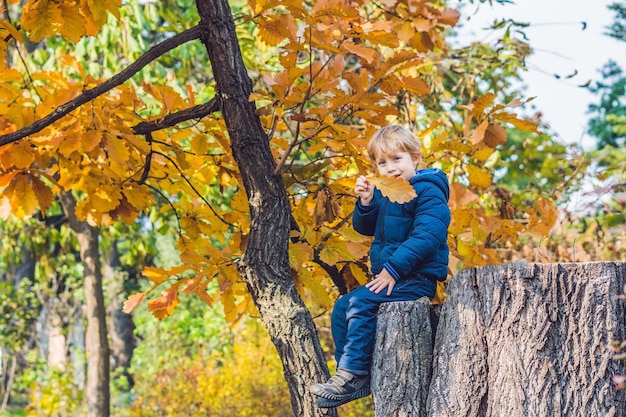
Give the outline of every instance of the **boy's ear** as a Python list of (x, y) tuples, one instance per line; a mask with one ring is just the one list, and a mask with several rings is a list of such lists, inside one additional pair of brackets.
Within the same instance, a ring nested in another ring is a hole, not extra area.
[(422, 160), (422, 155), (420, 154), (411, 154), (412, 158), (413, 161), (416, 168), (421, 164)]

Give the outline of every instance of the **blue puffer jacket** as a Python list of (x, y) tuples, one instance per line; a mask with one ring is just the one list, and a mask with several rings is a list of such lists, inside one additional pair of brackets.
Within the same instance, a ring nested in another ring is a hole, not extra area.
[(430, 168), (418, 171), (409, 181), (417, 192), (417, 197), (405, 204), (394, 203), (382, 195), (378, 189), (374, 189), (374, 197), (369, 206), (363, 206), (358, 200), (353, 216), (353, 228), (361, 234), (374, 237), (370, 252), (371, 271), (375, 276), (384, 268), (397, 280), (402, 280), (423, 277), (433, 281), (446, 279), (448, 269), (449, 249), (447, 243), (448, 228), (451, 218), (448, 205), (449, 193), (449, 185), (445, 174), (439, 169)]

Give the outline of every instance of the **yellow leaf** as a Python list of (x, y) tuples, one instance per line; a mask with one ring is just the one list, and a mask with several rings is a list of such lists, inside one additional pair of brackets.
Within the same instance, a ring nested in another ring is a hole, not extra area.
[(97, 130), (89, 129), (82, 134), (81, 139), (81, 146), (83, 150), (87, 152), (91, 152), (95, 147), (99, 145), (102, 139), (102, 132)]
[(369, 279), (367, 272), (362, 269), (355, 263), (351, 262), (349, 265), (350, 270), (352, 274), (357, 281), (360, 285), (363, 285), (367, 283)]
[(313, 249), (310, 245), (301, 242), (298, 242), (290, 244), (289, 249), (289, 255), (290, 265), (295, 268), (299, 268), (305, 263), (310, 261), (313, 257)]
[(125, 164), (128, 160), (130, 155), (127, 147), (123, 140), (107, 135), (105, 141), (106, 146), (108, 151), (109, 158), (113, 161), (119, 164)]
[(119, 19), (119, 13), (118, 9), (121, 4), (121, 0), (87, 0), (83, 5), (82, 10), (87, 19), (86, 30), (87, 35), (95, 36), (106, 20), (108, 11), (109, 12)]
[(485, 188), (489, 187), (492, 183), (492, 174), (488, 171), (480, 167), (473, 165), (467, 165), (468, 176), (470, 183), (474, 186), (481, 188)]
[(206, 257), (192, 250), (189, 250), (184, 252), (180, 255), (181, 261), (187, 264), (193, 264), (204, 263), (208, 260), (207, 259)]
[(471, 155), (472, 160), (483, 162), (488, 160), (490, 156), (494, 153), (494, 149), (488, 146), (483, 146), (482, 148), (478, 149), (475, 153)]
[(6, 189), (5, 193), (10, 199), (12, 210), (17, 217), (21, 219), (30, 216), (36, 212), (38, 205), (37, 198), (28, 180), (28, 176), (24, 175), (16, 175), (10, 185)]
[(8, 151), (6, 155), (8, 158), (11, 164), (17, 168), (24, 169), (29, 167), (35, 160), (35, 154), (29, 143), (25, 141), (21, 141), (19, 142), (10, 144)]
[(199, 156), (207, 154), (209, 147), (208, 141), (206, 135), (197, 134), (192, 137), (191, 142), (191, 148), (194, 153)]
[(383, 195), (387, 197), (390, 201), (402, 204), (410, 201), (417, 197), (417, 195), (414, 189), (409, 182), (402, 178), (398, 177), (386, 177), (374, 176), (372, 177), (368, 177), (368, 181), (373, 185), (380, 190)]
[(494, 101), (497, 96), (493, 93), (488, 93), (476, 99), (472, 104), (471, 114), (478, 120), (482, 119), (484, 110), (489, 106), (493, 104)]
[(445, 292), (445, 283), (438, 280), (437, 285), (436, 292), (435, 296), (432, 301), (432, 304), (443, 304), (448, 297), (448, 296)]
[(12, 26), (8, 21), (4, 20), (0, 20), (0, 38), (3, 40), (8, 37), (7, 34), (9, 34), (17, 41), (21, 43), (23, 43), (23, 38), (19, 31)]
[(33, 2), (27, 2), (24, 6), (21, 20), (22, 28), (30, 33), (30, 40), (33, 42), (38, 42), (49, 36), (56, 34), (60, 29), (63, 19), (61, 10), (58, 3), (44, 0)]
[(64, 156), (69, 158), (74, 152), (78, 152), (81, 150), (82, 142), (81, 144), (82, 138), (81, 134), (74, 129), (71, 129), (66, 132), (58, 134), (57, 137), (60, 141), (58, 148), (59, 152)]
[(518, 118), (515, 114), (503, 112), (493, 114), (493, 118), (501, 121), (510, 123), (520, 130), (531, 132), (537, 132), (537, 122), (533, 120), (529, 119), (522, 119)]
[(142, 272), (142, 276), (146, 277), (151, 281), (157, 284), (160, 284), (165, 281), (168, 277), (169, 273), (162, 268), (152, 267), (145, 267)]
[(145, 186), (141, 186), (131, 183), (126, 183), (124, 188), (122, 192), (124, 196), (131, 206), (133, 206), (137, 211), (142, 210), (151, 203), (154, 201), (154, 197), (150, 190)]
[(62, 19), (62, 23), (60, 26), (60, 34), (75, 43), (79, 41), (82, 36), (85, 35), (85, 28), (86, 20), (81, 14), (81, 10), (75, 4), (61, 3), (59, 7), (61, 11)]

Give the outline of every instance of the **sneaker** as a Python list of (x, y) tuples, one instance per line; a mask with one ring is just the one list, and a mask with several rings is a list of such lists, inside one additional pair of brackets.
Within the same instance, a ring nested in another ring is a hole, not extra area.
[(329, 379), (327, 383), (311, 385), (310, 392), (318, 397), (316, 403), (319, 407), (326, 408), (335, 407), (366, 396), (370, 394), (370, 375), (355, 375), (350, 372), (343, 369), (338, 369), (336, 375)]

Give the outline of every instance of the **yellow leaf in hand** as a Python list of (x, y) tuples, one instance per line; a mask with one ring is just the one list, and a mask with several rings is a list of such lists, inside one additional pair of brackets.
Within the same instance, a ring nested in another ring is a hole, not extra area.
[(383, 195), (387, 197), (390, 201), (402, 204), (406, 203), (417, 197), (415, 190), (409, 182), (402, 178), (396, 177), (369, 177), (368, 181), (373, 185), (380, 190)]

